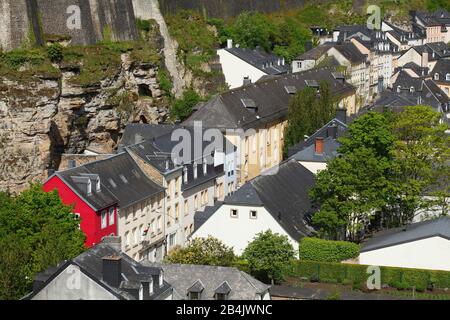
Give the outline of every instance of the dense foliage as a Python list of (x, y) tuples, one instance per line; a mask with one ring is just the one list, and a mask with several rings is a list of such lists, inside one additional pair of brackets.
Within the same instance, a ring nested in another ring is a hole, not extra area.
[(303, 238), (299, 244), (299, 254), (300, 260), (314, 261), (325, 262), (340, 262), (346, 260), (355, 258), (359, 256), (360, 249), (358, 245), (351, 242), (339, 241), (334, 241), (326, 240), (315, 238)]
[[(354, 289), (362, 290), (367, 289), (367, 279), (371, 274), (367, 272), (369, 266), (343, 263), (334, 263), (303, 261), (299, 260), (292, 264), (292, 268), (286, 273), (285, 277), (306, 278), (311, 281), (327, 283), (338, 283), (348, 285), (353, 285)], [(380, 267), (381, 271), (381, 284), (385, 285), (401, 290), (410, 289), (414, 288), (418, 291), (450, 288), (450, 272), (406, 268), (384, 267)]]
[(79, 229), (79, 218), (73, 214), (71, 208), (63, 205), (57, 193), (46, 193), (42, 190), (42, 186), (37, 184), (17, 197), (13, 197), (0, 192), (0, 299), (18, 299), (31, 290), (31, 285), (35, 274), (43, 271), (51, 266), (55, 266), (63, 260), (72, 259), (81, 253), (84, 249), (85, 236)]
[(196, 91), (192, 89), (188, 89), (183, 93), (182, 97), (174, 101), (170, 111), (171, 118), (174, 120), (179, 120), (183, 121), (192, 114), (193, 109), (201, 100), (201, 98)]
[(307, 87), (298, 92), (290, 101), (288, 115), (288, 124), (285, 130), (285, 138), (284, 153), (287, 154), (290, 147), (304, 140), (306, 135), (307, 136), (311, 135), (335, 117), (337, 104), (335, 102), (332, 96), (329, 83), (325, 81), (320, 83), (319, 95), (316, 88)]
[(351, 124), (346, 136), (340, 140), (342, 146), (339, 150), (341, 156), (331, 161), (327, 169), (318, 174), (316, 184), (311, 192), (312, 200), (322, 208), (313, 218), (313, 222), (319, 227), (321, 235), (328, 238), (358, 241), (363, 237), (365, 232), (387, 228), (397, 227), (411, 222), (414, 216), (422, 210), (444, 203), (448, 193), (432, 201), (422, 195), (434, 195), (434, 190), (445, 191), (445, 181), (448, 181), (448, 162), (450, 158), (449, 136), (445, 134), (447, 126), (440, 123), (440, 114), (429, 107), (415, 105), (396, 115), (388, 113), (383, 114), (371, 112), (358, 118)]
[(196, 238), (189, 243), (185, 248), (178, 247), (170, 252), (166, 259), (167, 263), (186, 264), (221, 266), (233, 266), (236, 259), (232, 248), (228, 247), (219, 240), (212, 237), (206, 238)]
[(262, 281), (266, 282), (273, 282), (277, 283), (283, 280), (283, 273), (295, 257), (295, 252), (287, 237), (272, 233), (270, 230), (259, 234), (255, 238), (244, 251), (242, 258), (246, 260), (251, 274)]

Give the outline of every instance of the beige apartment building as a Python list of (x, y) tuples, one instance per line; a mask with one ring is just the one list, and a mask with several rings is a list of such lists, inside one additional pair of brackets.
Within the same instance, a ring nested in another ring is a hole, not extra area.
[(284, 137), (285, 128), (287, 124), (288, 108), (291, 98), (300, 90), (306, 87), (311, 87), (319, 89), (321, 80), (329, 82), (334, 95), (338, 97), (342, 108), (346, 107), (350, 115), (357, 112), (355, 88), (345, 81), (344, 76), (335, 72), (330, 68), (320, 68), (292, 74), (267, 78), (224, 93), (199, 106), (197, 111), (183, 123), (189, 127), (200, 122), (204, 128), (210, 128), (219, 129), (231, 143), (237, 147), (237, 158), (239, 162), (237, 166), (238, 183), (241, 186), (246, 182), (264, 173), (264, 171), (277, 165), (283, 160)]

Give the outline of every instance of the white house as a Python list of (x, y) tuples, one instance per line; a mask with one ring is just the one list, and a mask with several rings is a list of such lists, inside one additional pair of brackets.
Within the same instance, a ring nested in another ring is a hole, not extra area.
[(267, 53), (263, 50), (258, 48), (254, 49), (235, 47), (234, 48), (232, 40), (228, 40), (228, 47), (217, 51), (226, 81), (230, 89), (237, 88), (249, 83), (256, 82), (264, 76), (285, 74), (290, 72), (290, 66), (286, 64), (284, 58), (271, 54)]
[(359, 258), (359, 263), (366, 265), (384, 266), (425, 269), (450, 271), (450, 218), (446, 217), (442, 217), (437, 219), (416, 223), (411, 225), (393, 230), (390, 230), (377, 234), (363, 245), (361, 251)]
[(298, 248), (298, 241), (303, 237), (311, 235), (313, 230), (308, 224), (308, 220), (312, 211), (308, 193), (314, 182), (314, 175), (294, 160), (290, 160), (250, 181), (223, 202), (218, 203), (213, 207), (209, 207), (203, 212), (197, 212), (195, 216), (195, 230), (191, 238), (204, 238), (211, 236), (219, 239), (227, 245), (233, 247), (236, 254), (240, 255), (257, 234), (270, 230), (274, 233), (286, 235), (297, 252)]

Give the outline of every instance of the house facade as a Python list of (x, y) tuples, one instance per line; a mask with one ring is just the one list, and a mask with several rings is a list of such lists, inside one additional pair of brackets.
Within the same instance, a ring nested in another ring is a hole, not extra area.
[[(200, 158), (196, 158), (193, 154), (186, 159), (177, 158), (174, 153), (178, 140), (172, 139), (172, 132), (160, 136), (146, 137), (146, 141), (125, 147), (125, 151), (129, 154), (148, 177), (165, 188), (166, 193), (160, 205), (164, 214), (162, 218), (157, 220), (152, 220), (150, 229), (153, 231), (161, 226), (165, 236), (165, 253), (169, 252), (177, 246), (184, 246), (194, 229), (194, 213), (200, 210), (204, 210), (207, 206), (212, 206), (217, 201), (223, 200), (225, 196), (234, 191), (237, 185), (236, 176), (236, 155), (235, 148), (222, 136), (222, 148), (214, 149), (213, 155), (209, 162), (206, 157), (202, 157), (208, 146), (208, 141), (201, 142)], [(193, 149), (197, 137), (193, 129), (177, 128), (185, 131), (189, 137)], [(152, 259), (151, 255), (141, 257), (150, 261), (161, 261)], [(144, 241), (144, 247), (152, 242)]]
[(380, 232), (363, 244), (359, 258), (359, 263), (366, 265), (388, 266), (393, 267), (425, 269), (450, 271), (450, 220), (447, 216), (436, 219), (417, 223), (386, 232)]
[(217, 51), (226, 81), (230, 89), (237, 88), (250, 83), (255, 82), (267, 75), (276, 75), (285, 74), (290, 72), (290, 66), (285, 63), (285, 59), (272, 54), (267, 53), (263, 50), (259, 48), (254, 49), (242, 48), (238, 46), (233, 46), (233, 40), (228, 40), (227, 48), (221, 49)]
[(202, 212), (197, 212), (195, 216), (195, 231), (191, 238), (206, 238), (210, 236), (217, 238), (228, 246), (232, 247), (237, 255), (241, 254), (257, 234), (270, 230), (274, 233), (278, 233), (287, 237), (297, 252), (299, 239), (309, 235), (314, 231), (307, 222), (312, 211), (308, 193), (314, 182), (314, 175), (295, 161), (291, 160), (280, 165), (266, 175), (260, 176), (250, 181), (222, 202), (218, 202), (214, 207), (208, 207)]
[[(74, 205), (74, 213), (80, 216), (81, 220), (80, 228), (84, 231), (87, 237), (86, 245), (90, 247), (100, 243), (103, 237), (113, 235), (123, 237), (123, 251), (137, 260), (152, 252), (154, 259), (161, 260), (164, 256), (164, 229), (160, 228), (151, 229), (153, 221), (160, 221), (164, 214), (162, 207), (165, 191), (163, 187), (150, 180), (127, 153), (121, 153), (104, 160), (92, 162), (85, 165), (56, 173), (43, 184), (46, 192), (57, 190), (63, 202), (68, 205)], [(143, 241), (151, 239), (152, 246), (146, 249), (145, 254), (141, 252), (143, 248)], [(92, 207), (99, 208), (96, 212), (92, 212)]]
[(333, 95), (340, 101), (339, 105), (347, 110), (349, 114), (357, 112), (355, 88), (346, 82), (343, 76), (336, 73), (330, 68), (321, 68), (304, 72), (275, 77), (260, 81), (254, 84), (226, 92), (213, 98), (209, 101), (199, 106), (197, 111), (183, 123), (187, 126), (192, 126), (196, 123), (201, 123), (204, 128), (211, 128), (220, 130), (231, 143), (237, 147), (237, 179), (240, 186), (281, 162), (283, 158), (284, 134), (287, 123), (288, 106), (291, 98), (300, 90), (307, 87), (320, 88), (319, 81), (329, 81)]

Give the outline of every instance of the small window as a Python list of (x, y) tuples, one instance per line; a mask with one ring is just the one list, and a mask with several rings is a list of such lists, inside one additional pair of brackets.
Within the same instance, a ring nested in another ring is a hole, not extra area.
[(251, 211), (250, 212), (250, 218), (253, 219), (257, 219), (257, 211), (253, 210)]
[(216, 300), (220, 301), (227, 300), (227, 294), (219, 293), (221, 294), (217, 293), (219, 294), (216, 294), (215, 299), (216, 297)]
[(107, 227), (107, 212), (105, 209), (103, 212), (102, 210), (101, 217), (101, 228), (104, 229)]
[(114, 208), (110, 208), (109, 211), (109, 225), (111, 226), (115, 224), (115, 210)]
[(184, 184), (187, 184), (188, 182), (188, 171), (187, 167), (185, 167), (183, 168)]
[(206, 177), (207, 173), (207, 168), (208, 170), (207, 166), (207, 162), (206, 159), (204, 159), (203, 164), (203, 175), (205, 175)]
[(450, 81), (450, 73), (449, 73), (447, 74), (446, 75), (446, 81)]
[(190, 292), (189, 295), (189, 300), (200, 300), (200, 293), (196, 292)]
[(231, 212), (231, 217), (234, 218), (238, 218), (238, 210), (236, 209), (232, 209)]
[(436, 73), (434, 75), (434, 80), (439, 80), (439, 75), (440, 74)]

